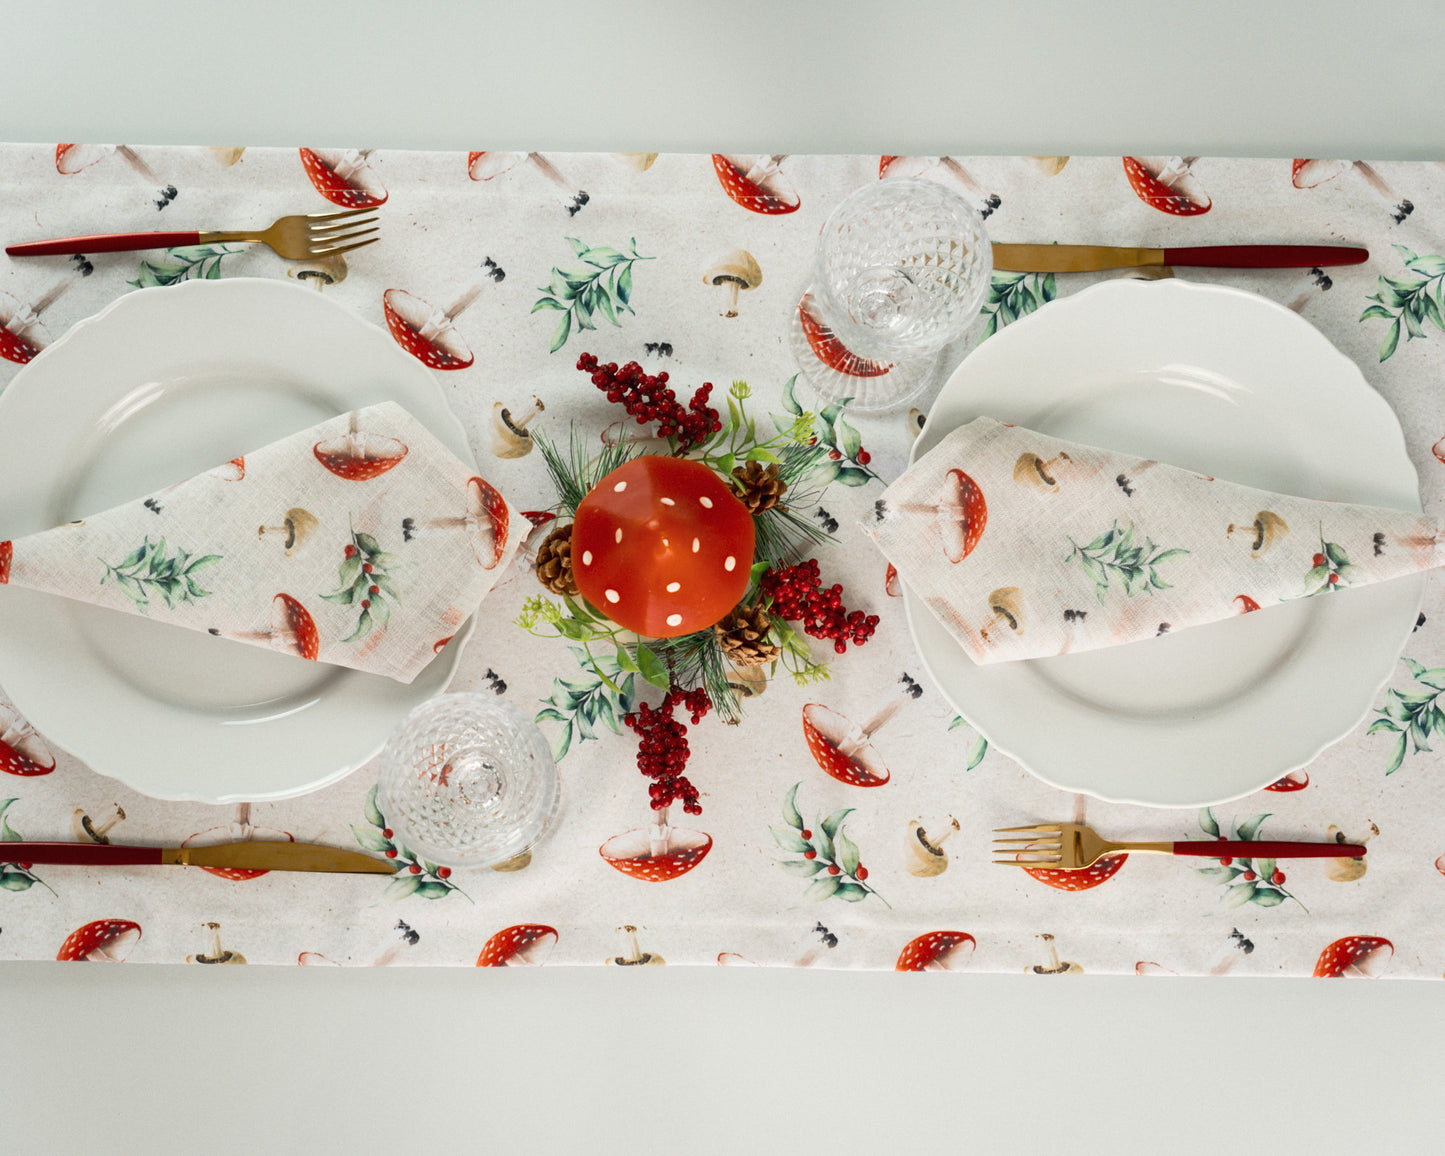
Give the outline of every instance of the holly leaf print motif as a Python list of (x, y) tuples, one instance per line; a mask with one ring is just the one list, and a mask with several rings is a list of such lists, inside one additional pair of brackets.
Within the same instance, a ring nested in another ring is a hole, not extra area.
[(1188, 555), (1190, 551), (1180, 548), (1160, 549), (1146, 537), (1142, 545), (1134, 544), (1134, 529), (1132, 525), (1121, 532), (1116, 524), (1082, 547), (1070, 538), (1071, 552), (1064, 561), (1077, 559), (1095, 586), (1098, 599), (1102, 604), (1106, 592), (1116, 585), (1122, 588), (1126, 597), (1133, 597), (1140, 592), (1171, 588), (1158, 573), (1158, 566), (1171, 559)]
[[(383, 893), (383, 899), (397, 900), (415, 895), (428, 900), (441, 899), (455, 892), (471, 901), (471, 897), (450, 880), (451, 868), (431, 862), (417, 856), (396, 840), (394, 833), (387, 825), (377, 801), (378, 786), (372, 785), (363, 804), (366, 826), (351, 825), (352, 832), (359, 845), (366, 851), (381, 855), (397, 866), (397, 874), (390, 879)], [(445, 748), (441, 747), (422, 756), (439, 768), (445, 761)]]
[(147, 536), (137, 548), (115, 565), (99, 560), (105, 568), (99, 584), (103, 586), (112, 579), (140, 613), (148, 613), (153, 598), (160, 598), (170, 610), (181, 604), (210, 596), (210, 592), (200, 586), (196, 576), (222, 560), (221, 556), (212, 554), (195, 557), (182, 549), (168, 555), (164, 537), (152, 542)]
[(845, 823), (854, 808), (842, 808), (808, 826), (795, 802), (800, 783), (794, 784), (785, 795), (782, 809), (785, 826), (769, 828), (775, 842), (781, 850), (799, 857), (778, 859), (778, 866), (788, 874), (811, 880), (802, 895), (803, 902), (815, 902), (837, 897), (847, 902), (859, 902), (872, 895), (891, 907), (867, 882), (869, 871), (863, 864), (860, 849), (846, 833)]
[[(29, 865), (23, 865), (17, 862), (0, 862), (0, 890), (11, 892), (22, 892), (30, 890), (37, 882), (55, 895), (55, 891), (30, 869)], [(7, 812), (19, 800), (15, 797), (0, 800), (0, 843), (22, 841), (22, 836), (11, 827), (8, 821)], [(4, 851), (0, 851), (1, 859)]]
[(359, 610), (357, 621), (351, 633), (340, 641), (351, 642), (365, 638), (374, 628), (384, 629), (389, 623), (393, 605), (399, 601), (399, 595), (390, 568), (397, 564), (397, 556), (382, 550), (378, 541), (372, 535), (353, 530), (338, 570), (338, 590), (320, 596), (323, 600), (342, 606), (356, 606)]
[(1375, 709), (1377, 717), (1367, 729), (1366, 734), (1388, 733), (1395, 736), (1385, 770), (1386, 775), (1394, 774), (1402, 766), (1408, 750), (1415, 754), (1431, 752), (1430, 740), (1445, 729), (1445, 717), (1438, 700), (1445, 691), (1445, 668), (1427, 668), (1416, 660), (1402, 657), (1419, 689), (1387, 690), (1384, 707)]
[(1403, 330), (1407, 340), (1426, 337), (1426, 325), (1445, 331), (1445, 256), (1435, 255), (1419, 256), (1405, 246), (1395, 244), (1395, 248), (1404, 263), (1404, 274), (1394, 277), (1379, 276), (1376, 292), (1366, 299), (1375, 302), (1364, 310), (1358, 321), (1385, 320), (1392, 322), (1380, 346), (1379, 361), (1388, 360), (1396, 351)]
[(1337, 543), (1325, 541), (1321, 534), (1319, 551), (1311, 559), (1312, 568), (1305, 575), (1303, 596), (1307, 597), (1350, 586), (1353, 573), (1357, 568), (1350, 561), (1346, 550)]
[(1056, 298), (1056, 282), (1054, 273), (994, 273), (991, 278), (989, 292), (981, 313), (987, 320), (980, 341), (984, 340), (1011, 322), (1036, 310), (1042, 305)]
[(637, 254), (635, 238), (630, 239), (628, 253), (606, 246), (590, 247), (576, 237), (566, 239), (579, 265), (572, 268), (552, 268), (549, 285), (538, 290), (544, 295), (535, 302), (531, 312), (548, 311), (560, 314), (552, 338), (549, 352), (555, 353), (564, 346), (573, 332), (579, 333), (597, 328), (594, 318), (598, 314), (611, 325), (621, 327), (621, 314), (636, 312), (631, 303), (633, 291), (633, 266), (636, 261), (655, 259)]
[[(1286, 876), (1273, 858), (1236, 856), (1220, 858), (1218, 865), (1194, 868), (1196, 875), (1225, 888), (1220, 897), (1220, 910), (1230, 910), (1248, 904), (1263, 908), (1277, 907), (1289, 899), (1304, 907), (1297, 897), (1285, 889)], [(1254, 841), (1269, 814), (1262, 813), (1234, 823), (1231, 838), (1241, 841)], [(1211, 808), (1205, 807), (1198, 814), (1198, 823), (1203, 832), (1213, 838), (1222, 838), (1220, 823)]]
[(178, 247), (167, 249), (165, 258), (159, 261), (141, 261), (137, 278), (126, 283), (137, 288), (168, 286), (192, 279), (219, 279), (221, 275), (221, 263), (224, 257), (244, 251), (241, 247), (222, 244)]

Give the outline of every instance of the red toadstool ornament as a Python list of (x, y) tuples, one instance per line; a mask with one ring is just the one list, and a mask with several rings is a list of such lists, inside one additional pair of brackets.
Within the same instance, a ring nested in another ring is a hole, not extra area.
[(492, 936), (485, 944), (476, 961), (476, 967), (539, 966), (545, 963), (557, 941), (557, 932), (553, 927), (539, 924), (520, 924), (505, 928)]
[(1388, 939), (1364, 934), (1340, 938), (1327, 946), (1321, 954), (1313, 972), (1313, 976), (1327, 978), (1353, 977), (1376, 978), (1393, 955), (1393, 944)]
[(973, 954), (976, 944), (974, 937), (966, 932), (941, 930), (924, 934), (912, 940), (904, 947), (895, 966), (895, 971), (957, 970), (966, 964)]
[(693, 633), (713, 625), (735, 607), (747, 589), (756, 540), (751, 513), (711, 469), (697, 461), (644, 454), (606, 475), (578, 505), (573, 529), (571, 553), (578, 590), (591, 604), (621, 626), (647, 637), (668, 638)]
[(72, 932), (63, 943), (56, 957), (58, 961), (122, 962), (142, 935), (139, 924), (125, 919), (109, 918), (91, 922)]
[(23, 717), (7, 706), (0, 704), (0, 772), (23, 777), (32, 777), (50, 774), (56, 768), (56, 760), (44, 742)]

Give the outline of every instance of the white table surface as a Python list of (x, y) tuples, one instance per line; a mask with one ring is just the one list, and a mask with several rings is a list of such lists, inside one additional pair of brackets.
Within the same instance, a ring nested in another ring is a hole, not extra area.
[[(0, 1152), (317, 1152), (709, 1153), (928, 1150), (1186, 1152), (1439, 1151), (1442, 993), (1430, 984), (1289, 981), (938, 976), (701, 969), (539, 971), (91, 968), (14, 963), (0, 969)], [(404, 3), (3, 2), (8, 50), (0, 77), (0, 140), (469, 148), (1031, 154), (1139, 153), (1445, 159), (1445, 8), (1437, 4), (1031, 0), (1027, 3), (672, 2)]]

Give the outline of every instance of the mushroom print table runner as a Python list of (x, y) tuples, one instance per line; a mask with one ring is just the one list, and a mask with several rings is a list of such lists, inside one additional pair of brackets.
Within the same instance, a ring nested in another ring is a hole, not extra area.
[[(512, 515), (501, 493), (443, 447), (433, 435), (395, 403), (385, 403), (324, 422), (191, 478), (96, 515), (20, 539), (0, 542), (0, 583), (29, 587), (272, 649), (302, 659), (351, 667), (410, 683), (464, 623), (515, 553), (518, 539), (509, 532)], [(402, 539), (412, 545), (404, 560), (397, 551)]]
[[(365, 849), (402, 865), (396, 878), (180, 868), (86, 870), (0, 860), (0, 959), (349, 965), (684, 964), (1025, 972), (1440, 977), (1445, 970), (1445, 765), (1445, 607), (1437, 575), (1393, 677), (1352, 733), (1261, 793), (1201, 812), (1087, 802), (1049, 787), (986, 743), (931, 682), (910, 642), (896, 576), (860, 528), (905, 469), (921, 412), (863, 413), (817, 404), (796, 373), (800, 356), (842, 375), (875, 372), (808, 313), (804, 298), (820, 223), (848, 192), (874, 181), (921, 174), (969, 197), (997, 240), (1153, 245), (1334, 240), (1369, 247), (1368, 264), (1329, 270), (1185, 270), (1187, 277), (1258, 292), (1301, 314), (1357, 364), (1399, 415), (1430, 518), (1445, 499), (1445, 167), (1432, 163), (1146, 157), (943, 157), (477, 153), (54, 145), (0, 147), (0, 235), (9, 242), (94, 232), (262, 224), (287, 213), (373, 205), (382, 217), (382, 242), (335, 259), (288, 264), (263, 246), (218, 245), (138, 253), (5, 261), (0, 267), (0, 387), (65, 330), (122, 295), (196, 278), (273, 277), (308, 286), (383, 329), (431, 371), (468, 433), (480, 470), (516, 511), (518, 556), (499, 565), (451, 689), (503, 696), (536, 719), (558, 758), (564, 809), (546, 841), (506, 870), (452, 873), (409, 855), (375, 804), (373, 765), (303, 798), (216, 806), (149, 800), (58, 750), (0, 695), (0, 840), (79, 840), (158, 845), (269, 837)], [(780, 651), (744, 615), (724, 621), (731, 703), (670, 696), (655, 654), (623, 652), (562, 611), (569, 559), (550, 537), (560, 496), (539, 444), (591, 460), (614, 441), (664, 372), (683, 423), (720, 414), (743, 458), (715, 439), (707, 463), (737, 485), (754, 513), (782, 504), (806, 564), (773, 578), (773, 604), (799, 616)], [(991, 829), (1084, 814), (1109, 837), (1157, 839), (1232, 837), (1368, 842), (1368, 858), (1269, 863), (1239, 857), (1198, 867), (1165, 857), (1115, 857), (1082, 874), (990, 867)], [(997, 273), (969, 345), (1056, 299), (1118, 274)], [(1283, 513), (1288, 537), (1247, 501), (1227, 542), (1242, 552), (1312, 543), (1318, 527)], [(640, 742), (674, 750), (687, 742), (686, 780), (663, 812), (639, 768)], [(280, 554), (308, 523), (294, 517), (258, 542)], [(764, 468), (769, 456), (806, 461), (783, 490)], [(1091, 557), (1112, 513), (1076, 544)], [(1187, 558), (1154, 559), (1167, 582)]]

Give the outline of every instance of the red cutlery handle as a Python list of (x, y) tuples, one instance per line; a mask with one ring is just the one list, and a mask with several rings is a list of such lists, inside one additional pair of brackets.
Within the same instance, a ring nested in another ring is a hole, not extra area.
[(1239, 246), (1213, 246), (1164, 248), (1164, 264), (1203, 267), (1252, 268), (1304, 268), (1359, 264), (1369, 259), (1369, 250), (1360, 247), (1305, 245), (1243, 245)]
[(51, 842), (22, 842), (0, 842), (0, 857), (9, 862), (22, 862), (84, 866), (160, 865), (163, 861), (163, 849), (157, 847)]
[(87, 254), (105, 252), (121, 252), (196, 245), (201, 241), (198, 231), (174, 231), (91, 235), (24, 243), (5, 247), (6, 254), (12, 256), (33, 256)]
[(1218, 840), (1214, 841), (1176, 841), (1173, 854), (1213, 858), (1242, 857), (1255, 859), (1266, 858), (1311, 858), (1326, 857), (1356, 858), (1366, 855), (1366, 847), (1359, 845), (1313, 842), (1299, 842), (1256, 840)]

